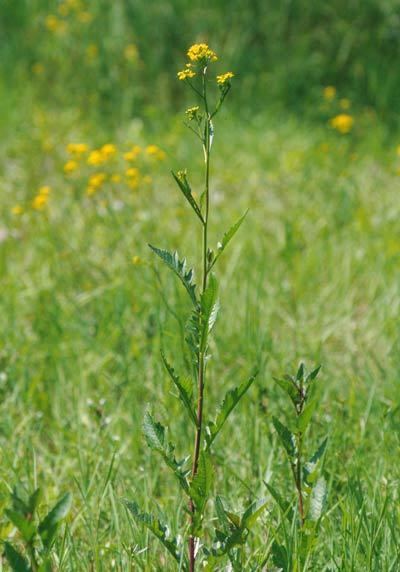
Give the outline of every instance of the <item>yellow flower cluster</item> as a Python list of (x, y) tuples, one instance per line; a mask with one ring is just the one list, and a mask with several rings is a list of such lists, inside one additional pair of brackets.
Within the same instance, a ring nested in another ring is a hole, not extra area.
[(164, 151), (160, 149), (157, 145), (148, 145), (146, 148), (146, 153), (151, 157), (156, 159), (157, 160), (161, 161), (165, 159), (166, 155)]
[(227, 72), (225, 73), (216, 77), (217, 81), (217, 84), (221, 86), (224, 86), (229, 84), (231, 79), (234, 77), (234, 73), (230, 72)]
[(44, 208), (47, 204), (51, 190), (52, 189), (48, 186), (44, 186), (40, 187), (37, 194), (34, 198), (32, 202), (32, 208), (36, 210), (43, 210)]
[(189, 60), (196, 63), (204, 63), (213, 62), (218, 59), (216, 53), (210, 49), (208, 45), (204, 43), (195, 44), (190, 47), (187, 53)]
[(198, 107), (200, 106), (195, 106), (188, 108), (185, 112), (185, 113), (190, 121), (195, 119), (196, 118), (200, 108)]
[(102, 185), (105, 181), (106, 179), (106, 175), (107, 174), (99, 172), (101, 173), (96, 173), (90, 176), (87, 189), (87, 193), (89, 196), (94, 194)]
[(182, 81), (183, 80), (184, 80), (192, 78), (196, 76), (196, 72), (192, 69), (191, 68), (191, 64), (186, 64), (186, 68), (178, 72), (177, 75), (178, 79)]
[(128, 186), (132, 189), (136, 189), (138, 187), (140, 180), (140, 172), (138, 168), (134, 167), (131, 167), (127, 169), (126, 174), (127, 182)]
[(79, 23), (86, 24), (90, 23), (93, 18), (92, 14), (84, 9), (82, 2), (79, 0), (62, 0), (58, 5), (57, 11), (59, 15), (51, 14), (47, 15), (45, 19), (45, 25), (48, 30), (53, 33), (56, 34), (64, 33), (67, 29), (68, 23), (68, 18), (75, 15), (76, 19)]
[(67, 145), (67, 152), (70, 154), (78, 157), (84, 154), (89, 150), (87, 145), (83, 143), (71, 143)]
[(134, 161), (136, 160), (141, 151), (141, 149), (138, 145), (134, 145), (129, 151), (125, 152), (123, 156), (125, 160), (129, 162)]
[(72, 173), (77, 170), (79, 166), (76, 160), (70, 160), (66, 162), (64, 166), (64, 171), (67, 175), (68, 174)]
[(132, 63), (137, 61), (139, 56), (137, 46), (134, 44), (129, 44), (125, 47), (124, 52), (124, 56), (127, 61)]
[(115, 145), (110, 143), (104, 145), (99, 149), (95, 149), (90, 153), (87, 161), (89, 165), (95, 166), (100, 165), (106, 162), (116, 154), (117, 150)]
[(351, 115), (343, 113), (336, 116), (329, 121), (330, 125), (335, 129), (342, 134), (347, 134), (352, 130), (354, 123), (354, 119)]

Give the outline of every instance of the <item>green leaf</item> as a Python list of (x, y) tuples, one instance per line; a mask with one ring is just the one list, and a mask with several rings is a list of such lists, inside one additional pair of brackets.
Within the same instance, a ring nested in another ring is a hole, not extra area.
[(320, 460), (323, 456), (327, 446), (328, 438), (325, 438), (314, 454), (309, 461), (304, 464), (303, 471), (303, 479), (307, 484), (311, 485), (314, 480), (315, 480), (315, 476), (316, 470)]
[(61, 522), (67, 515), (71, 507), (72, 501), (72, 496), (70, 493), (66, 493), (56, 504), (53, 508), (41, 522), (39, 525), (38, 530), (44, 545), (47, 549), (51, 545), (58, 527)]
[(240, 385), (240, 386), (228, 391), (218, 411), (214, 422), (210, 422), (206, 428), (206, 434), (205, 436), (207, 444), (207, 448), (208, 450), (222, 428), (227, 419), (233, 410), (250, 387), (259, 373), (255, 372), (251, 377)]
[(282, 498), (282, 496), (268, 483), (264, 482), (265, 485), (284, 515), (288, 518), (289, 522), (292, 522), (293, 516), (293, 511), (289, 502)]
[(33, 493), (30, 497), (29, 500), (29, 509), (32, 516), (36, 511), (39, 505), (43, 495), (41, 491), (38, 487)]
[(173, 176), (184, 196), (200, 220), (204, 225), (204, 219), (201, 212), (200, 208), (193, 196), (189, 182), (187, 180), (186, 171), (181, 171), (176, 174), (172, 171), (171, 172)]
[(184, 491), (188, 494), (188, 487), (187, 478), (188, 471), (182, 469), (186, 460), (177, 461), (175, 457), (174, 452), (175, 448), (174, 445), (167, 441), (165, 428), (159, 423), (154, 421), (154, 420), (148, 410), (145, 414), (143, 424), (143, 430), (145, 438), (149, 448), (159, 453), (168, 467), (173, 471)]
[(200, 352), (204, 352), (206, 350), (208, 337), (215, 323), (219, 308), (219, 303), (217, 298), (218, 294), (218, 286), (217, 281), (213, 274), (211, 274), (208, 283), (207, 287), (201, 296), (200, 305), (200, 316), (201, 320), (200, 333)]
[(295, 460), (297, 452), (297, 447), (296, 442), (295, 435), (289, 431), (289, 429), (279, 422), (278, 418), (272, 417), (272, 422), (285, 449), (291, 462)]
[(165, 547), (168, 551), (179, 564), (181, 561), (181, 556), (178, 548), (178, 544), (176, 538), (170, 536), (168, 527), (158, 519), (148, 513), (140, 511), (136, 502), (123, 501), (125, 505), (132, 515), (136, 522), (143, 524), (146, 528), (152, 532)]
[(322, 476), (317, 482), (313, 488), (311, 494), (310, 502), (310, 506), (308, 516), (311, 521), (318, 521), (322, 516), (325, 505), (327, 493), (326, 481)]
[(248, 214), (248, 209), (232, 226), (223, 236), (222, 241), (218, 244), (217, 249), (217, 253), (209, 269), (210, 270), (215, 264), (219, 258), (226, 248), (229, 243), (237, 232)]
[(195, 505), (197, 511), (202, 515), (211, 490), (213, 478), (213, 470), (210, 458), (206, 452), (202, 451), (199, 457), (197, 471), (190, 484), (189, 494)]
[(192, 354), (193, 360), (192, 360), (195, 371), (198, 369), (199, 358), (200, 338), (200, 311), (196, 308), (191, 314), (186, 324), (185, 331), (185, 340)]
[(272, 559), (273, 565), (283, 572), (287, 572), (290, 570), (289, 566), (289, 562), (286, 548), (275, 541), (274, 541), (271, 549)]
[(49, 557), (44, 560), (43, 560), (38, 569), (38, 572), (53, 572), (53, 568), (51, 556), (49, 556)]
[(304, 378), (305, 371), (305, 367), (303, 362), (301, 362), (296, 375), (296, 380), (298, 381), (302, 381)]
[(197, 306), (196, 287), (194, 280), (194, 273), (192, 269), (187, 269), (185, 259), (179, 260), (178, 252), (170, 253), (169, 251), (157, 248), (149, 244), (149, 246), (155, 254), (159, 256), (164, 263), (177, 275), (187, 291), (194, 305)]
[(26, 559), (15, 549), (13, 547), (10, 543), (6, 542), (4, 544), (4, 549), (5, 555), (10, 565), (13, 572), (31, 572), (31, 569)]
[(319, 366), (307, 375), (306, 379), (306, 383), (309, 383), (314, 380), (317, 376), (321, 368), (321, 365)]
[(317, 403), (317, 399), (313, 399), (307, 403), (304, 408), (302, 412), (297, 419), (297, 427), (299, 432), (304, 433), (306, 430), (311, 420), (312, 415), (315, 409)]
[(242, 529), (246, 528), (250, 530), (257, 520), (262, 514), (266, 510), (268, 503), (267, 499), (259, 499), (259, 500), (252, 502), (248, 508), (244, 512), (241, 519), (241, 527)]
[(296, 406), (299, 401), (299, 391), (296, 386), (293, 380), (288, 376), (284, 378), (273, 378), (277, 384), (290, 398)]
[(195, 426), (197, 427), (197, 420), (195, 412), (193, 406), (192, 395), (193, 397), (193, 387), (192, 382), (190, 378), (186, 378), (181, 381), (179, 376), (175, 372), (174, 368), (170, 365), (166, 358), (165, 354), (161, 352), (162, 359), (165, 366), (173, 382), (179, 393), (179, 397)]
[(36, 527), (34, 523), (30, 520), (29, 520), (19, 513), (13, 510), (5, 510), (6, 515), (19, 531), (26, 542), (30, 542), (34, 536), (36, 531)]

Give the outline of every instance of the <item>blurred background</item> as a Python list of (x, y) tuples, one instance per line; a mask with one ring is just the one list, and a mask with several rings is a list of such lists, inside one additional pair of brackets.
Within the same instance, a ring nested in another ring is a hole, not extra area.
[(300, 0), (239, 0), (206, 2), (198, 0), (147, 1), (143, 0), (17, 0), (2, 0), (0, 21), (1, 103), (12, 112), (16, 105), (29, 106), (33, 101), (57, 108), (79, 108), (84, 114), (116, 124), (132, 116), (158, 114), (160, 108), (176, 110), (182, 106), (183, 91), (175, 78), (188, 46), (197, 41), (206, 41), (221, 54), (240, 80), (235, 89), (235, 106), (242, 111), (261, 110), (274, 103), (308, 115), (313, 115), (312, 103), (323, 85), (333, 85), (358, 105), (369, 107), (391, 124), (396, 123), (399, 105), (400, 79), (397, 68), (400, 51), (400, 2), (396, 0), (337, 0), (333, 2)]

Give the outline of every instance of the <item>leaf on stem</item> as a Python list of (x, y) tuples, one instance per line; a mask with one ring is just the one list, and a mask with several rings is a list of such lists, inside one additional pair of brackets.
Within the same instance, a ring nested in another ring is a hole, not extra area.
[(219, 311), (218, 290), (218, 284), (216, 279), (213, 274), (210, 274), (207, 287), (201, 296), (200, 303), (200, 317), (201, 321), (200, 342), (200, 352), (204, 352), (207, 346), (208, 336), (214, 325)]
[(186, 460), (177, 461), (174, 454), (175, 446), (171, 443), (167, 441), (166, 434), (166, 429), (159, 423), (154, 421), (154, 420), (148, 410), (145, 414), (143, 424), (143, 430), (145, 438), (149, 448), (159, 453), (168, 467), (173, 471), (184, 491), (188, 494), (187, 471), (183, 470), (183, 466)]
[(180, 377), (176, 374), (174, 369), (169, 363), (164, 353), (161, 352), (162, 359), (165, 366), (170, 376), (170, 377), (178, 391), (179, 397), (195, 426), (197, 426), (197, 420), (193, 405), (192, 396), (193, 398), (193, 387), (191, 379), (189, 377), (185, 378), (181, 381)]
[(189, 490), (189, 494), (194, 503), (196, 509), (195, 514), (194, 532), (198, 531), (199, 526), (200, 527), (207, 501), (210, 495), (213, 479), (213, 469), (209, 455), (204, 451), (202, 451), (199, 457), (197, 471), (190, 484)]
[(289, 376), (285, 376), (284, 378), (273, 378), (277, 384), (289, 397), (295, 406), (298, 404), (300, 397), (299, 391), (293, 379)]
[(215, 421), (208, 424), (206, 428), (206, 432), (205, 436), (207, 444), (207, 448), (208, 450), (222, 428), (227, 419), (233, 410), (250, 387), (259, 373), (256, 371), (250, 378), (237, 387), (228, 391), (217, 413)]
[(35, 523), (31, 520), (29, 520), (24, 516), (17, 512), (13, 510), (5, 510), (5, 514), (14, 525), (19, 531), (26, 542), (30, 542), (33, 538), (35, 534), (36, 529)]
[(201, 212), (200, 208), (193, 196), (190, 185), (187, 179), (186, 172), (184, 171), (180, 171), (175, 174), (172, 170), (171, 172), (177, 184), (188, 202), (202, 223), (204, 224), (204, 219)]
[(296, 459), (297, 451), (296, 439), (294, 434), (275, 417), (272, 417), (273, 424), (281, 442), (285, 449), (290, 461), (292, 462)]
[(31, 568), (29, 564), (25, 558), (9, 543), (5, 541), (4, 546), (4, 552), (13, 572), (31, 572)]
[(146, 528), (152, 532), (179, 564), (181, 561), (181, 556), (178, 547), (178, 543), (176, 538), (170, 536), (168, 527), (158, 519), (146, 512), (141, 512), (136, 502), (124, 501), (124, 504), (132, 515), (136, 522), (143, 524)]
[(288, 518), (289, 522), (292, 522), (293, 518), (293, 510), (289, 502), (282, 498), (278, 491), (272, 487), (269, 483), (264, 482), (268, 490), (281, 510), (284, 516)]
[(244, 512), (242, 516), (240, 526), (242, 529), (246, 529), (250, 530), (255, 523), (262, 514), (267, 508), (268, 502), (266, 499), (258, 499), (260, 500), (253, 501), (250, 505)]
[(325, 438), (308, 462), (305, 463), (303, 469), (303, 479), (310, 487), (312, 483), (315, 479), (316, 472), (319, 462), (322, 458), (325, 452), (328, 440), (328, 438)]
[(229, 243), (237, 232), (248, 214), (248, 209), (232, 226), (223, 236), (222, 241), (218, 245), (217, 249), (217, 253), (210, 267), (210, 270), (214, 266), (217, 261), (226, 248)]
[(326, 481), (322, 476), (317, 482), (313, 488), (311, 493), (309, 515), (309, 519), (314, 522), (319, 520), (322, 516), (325, 505), (327, 493)]
[(39, 525), (38, 530), (44, 545), (46, 549), (50, 547), (54, 539), (58, 527), (61, 522), (67, 515), (71, 507), (72, 501), (72, 496), (70, 493), (66, 493), (56, 504), (53, 508), (41, 522)]
[(186, 263), (186, 259), (180, 260), (177, 252), (176, 251), (172, 253), (166, 250), (160, 249), (149, 244), (149, 246), (154, 253), (161, 258), (161, 259), (178, 277), (184, 286), (190, 297), (194, 305), (197, 306), (196, 287), (194, 280), (194, 273), (193, 269), (187, 269)]

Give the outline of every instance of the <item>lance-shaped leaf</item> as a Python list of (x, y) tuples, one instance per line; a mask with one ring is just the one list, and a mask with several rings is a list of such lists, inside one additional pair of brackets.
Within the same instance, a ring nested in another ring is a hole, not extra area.
[(280, 570), (285, 571), (289, 570), (289, 561), (286, 548), (282, 545), (275, 541), (274, 541), (271, 548), (272, 560), (273, 564)]
[(136, 502), (123, 501), (124, 503), (132, 515), (136, 522), (143, 524), (146, 528), (152, 532), (165, 547), (168, 551), (179, 564), (181, 561), (181, 556), (178, 548), (178, 544), (176, 538), (170, 536), (168, 527), (158, 519), (146, 512), (141, 512)]
[(307, 402), (303, 410), (297, 419), (297, 427), (299, 432), (304, 433), (306, 430), (311, 420), (312, 415), (315, 409), (317, 403), (317, 399), (312, 399)]
[(306, 378), (306, 383), (311, 383), (317, 376), (321, 368), (321, 366), (318, 366), (318, 367), (309, 373)]
[(283, 498), (276, 489), (275, 489), (268, 483), (264, 482), (268, 490), (281, 510), (284, 516), (288, 518), (289, 522), (292, 522), (293, 518), (293, 510), (291, 507), (290, 503)]
[(19, 531), (26, 542), (30, 542), (33, 538), (35, 534), (36, 530), (35, 523), (14, 510), (5, 510), (5, 514), (14, 525)]
[(313, 488), (311, 493), (310, 504), (309, 510), (308, 517), (311, 521), (318, 521), (322, 516), (326, 501), (327, 491), (326, 483), (325, 479), (321, 477), (317, 482)]
[(297, 452), (297, 448), (295, 435), (275, 417), (272, 417), (272, 421), (275, 428), (280, 439), (286, 451), (290, 461), (293, 462), (295, 459)]
[(231, 240), (239, 229), (246, 217), (249, 210), (247, 210), (232, 226), (223, 236), (222, 241), (218, 244), (217, 249), (217, 253), (211, 265), (210, 266), (209, 271), (213, 267), (221, 255), (224, 251)]
[(289, 397), (292, 401), (295, 406), (299, 402), (300, 396), (299, 390), (296, 385), (293, 379), (289, 376), (285, 376), (284, 378), (273, 378), (277, 384)]
[(200, 332), (200, 352), (204, 352), (206, 350), (208, 337), (215, 323), (219, 309), (218, 294), (218, 284), (216, 278), (211, 273), (207, 287), (201, 296), (200, 305), (200, 317), (201, 321)]
[(321, 444), (313, 455), (308, 462), (305, 463), (303, 469), (303, 480), (310, 486), (315, 479), (319, 462), (322, 458), (326, 449), (328, 438), (325, 438)]
[(189, 348), (192, 355), (192, 362), (195, 370), (197, 370), (199, 361), (200, 341), (200, 312), (197, 307), (191, 314), (186, 324), (185, 331), (185, 340)]
[(177, 252), (172, 253), (166, 250), (160, 249), (149, 244), (149, 246), (155, 254), (157, 254), (163, 261), (178, 277), (184, 286), (190, 297), (194, 305), (197, 306), (196, 290), (196, 286), (194, 282), (194, 273), (193, 269), (187, 269), (186, 259), (180, 260)]
[(175, 174), (172, 170), (171, 172), (175, 180), (183, 194), (186, 199), (196, 214), (204, 225), (204, 219), (201, 212), (200, 208), (193, 196), (190, 185), (187, 179), (186, 172), (184, 171), (179, 171)]
[(262, 514), (266, 509), (268, 505), (267, 499), (260, 499), (251, 503), (249, 507), (245, 510), (241, 518), (241, 522), (240, 526), (242, 529), (246, 529), (250, 530), (255, 523)]
[(188, 377), (181, 381), (180, 377), (176, 374), (174, 369), (169, 363), (164, 353), (161, 352), (162, 359), (165, 366), (170, 376), (170, 377), (178, 391), (179, 397), (195, 426), (197, 426), (197, 420), (193, 405), (192, 396), (193, 398), (193, 385), (191, 379)]
[(27, 561), (10, 543), (6, 542), (4, 544), (4, 552), (10, 566), (13, 572), (33, 572)]
[(143, 424), (143, 430), (145, 438), (149, 448), (159, 453), (168, 467), (173, 471), (180, 484), (184, 491), (188, 493), (187, 472), (183, 468), (185, 460), (177, 461), (174, 454), (175, 446), (167, 441), (165, 428), (159, 423), (154, 421), (154, 420), (148, 410), (145, 414)]
[(38, 487), (32, 494), (29, 498), (29, 506), (30, 514), (33, 515), (38, 507), (43, 495), (41, 491)]
[(206, 432), (205, 436), (207, 444), (207, 448), (208, 450), (219, 433), (230, 414), (253, 383), (259, 372), (255, 372), (250, 378), (237, 387), (227, 392), (223, 401), (218, 411), (214, 422), (210, 422), (206, 428)]
[(195, 506), (195, 510), (192, 525), (192, 535), (198, 535), (201, 529), (201, 528), (205, 507), (209, 497), (212, 485), (213, 477), (213, 468), (209, 456), (206, 452), (202, 451), (199, 457), (197, 471), (190, 484), (189, 490), (189, 494)]
[(40, 523), (38, 529), (40, 535), (43, 543), (46, 549), (50, 547), (54, 539), (58, 527), (61, 522), (67, 515), (70, 509), (72, 502), (72, 496), (70, 493), (66, 493), (56, 504), (53, 508)]

